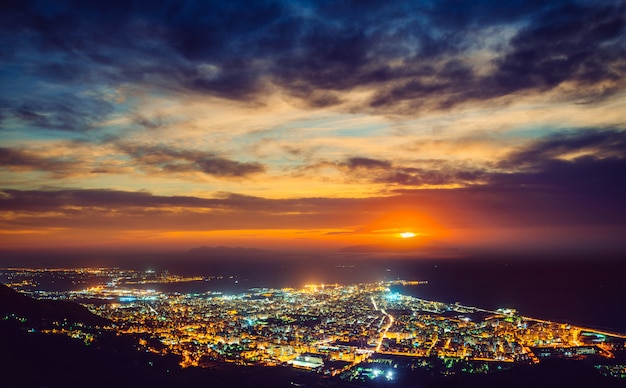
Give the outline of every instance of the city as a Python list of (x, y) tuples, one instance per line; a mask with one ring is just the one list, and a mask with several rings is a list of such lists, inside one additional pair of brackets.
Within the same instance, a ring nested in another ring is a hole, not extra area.
[[(528, 317), (512, 309), (503, 308), (493, 311), (476, 307), (425, 300), (395, 292), (395, 286), (428, 284), (426, 280), (401, 280), (343, 285), (337, 284), (306, 285), (301, 288), (253, 288), (240, 293), (224, 293), (216, 291), (197, 293), (164, 292), (153, 289), (161, 284), (182, 283), (206, 284), (223, 277), (184, 277), (164, 271), (143, 271), (112, 268), (78, 269), (46, 269), (0, 268), (0, 280), (10, 287), (23, 291), (36, 298), (80, 302), (96, 315), (111, 320), (107, 330), (135, 336), (137, 350), (162, 355), (176, 355), (181, 367), (208, 367), (217, 363), (274, 367), (279, 366), (300, 368), (349, 381), (360, 381), (377, 378), (392, 381), (397, 367), (432, 368), (433, 360), (443, 363), (442, 374), (467, 373), (484, 373), (510, 368), (515, 365), (532, 365), (553, 358), (579, 360), (592, 357), (600, 374), (626, 379), (626, 365), (615, 359), (617, 354), (624, 354), (626, 335)], [(43, 332), (62, 334), (90, 343), (97, 334), (85, 328), (67, 327), (58, 322)], [(58, 291), (43, 291), (42, 282), (57, 283)], [(387, 372), (383, 373), (371, 365), (386, 365)], [(63, 290), (59, 283), (72, 284), (71, 289)], [(4, 320), (21, 318), (5, 316)]]

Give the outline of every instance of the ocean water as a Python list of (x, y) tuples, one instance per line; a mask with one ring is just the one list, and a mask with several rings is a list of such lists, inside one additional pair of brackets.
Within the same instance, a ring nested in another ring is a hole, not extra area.
[(430, 263), (426, 265), (415, 264), (406, 268), (406, 273), (419, 273), (430, 282), (426, 285), (397, 287), (396, 291), (420, 298), (451, 303), (458, 302), (462, 304), (490, 309), (504, 307), (517, 309), (522, 315), (626, 333), (626, 269), (624, 261), (616, 259), (604, 260), (592, 260), (582, 259), (572, 260), (560, 259), (558, 260), (519, 260), (509, 261), (475, 260)]

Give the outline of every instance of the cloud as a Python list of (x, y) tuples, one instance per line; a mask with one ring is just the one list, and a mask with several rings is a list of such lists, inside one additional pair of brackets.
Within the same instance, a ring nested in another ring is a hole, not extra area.
[(333, 167), (342, 172), (347, 179), (365, 181), (370, 183), (400, 186), (437, 186), (464, 185), (481, 183), (488, 175), (485, 171), (469, 166), (465, 162), (457, 163), (444, 160), (418, 160), (398, 162), (361, 157), (352, 157), (345, 160), (332, 163), (326, 162), (316, 163), (306, 168), (317, 170), (323, 167)]
[(53, 210), (65, 207), (86, 207), (120, 209), (135, 207), (143, 208), (177, 206), (182, 206), (191, 208), (205, 206), (210, 207), (216, 204), (214, 201), (182, 196), (165, 197), (155, 196), (146, 192), (128, 192), (112, 190), (98, 189), (91, 190), (87, 189), (68, 189), (64, 190), (33, 190), (29, 191), (13, 190), (3, 190), (0, 202), (3, 209), (17, 211)]
[[(612, 186), (623, 164), (626, 153), (626, 142), (623, 131), (612, 129), (588, 129), (553, 134), (545, 138), (528, 141), (507, 154), (500, 161), (474, 161), (470, 159), (454, 161), (439, 159), (422, 159), (395, 161), (382, 160), (363, 157), (352, 157), (342, 161), (332, 162), (319, 162), (310, 166), (306, 169), (334, 168), (342, 172), (346, 179), (365, 181), (370, 183), (392, 185), (398, 187), (416, 186), (463, 187), (473, 186), (496, 189), (502, 185), (524, 187), (530, 185), (563, 186), (565, 190), (582, 190), (587, 185), (591, 185), (595, 188), (602, 186)], [(579, 181), (580, 185), (568, 186)]]
[[(446, 110), (467, 102), (489, 100), (524, 91), (542, 93), (569, 82), (577, 86), (574, 98), (598, 99), (613, 95), (622, 88), (626, 53), (620, 42), (624, 41), (624, 3), (518, 2), (500, 6), (491, 2), (388, 2), (382, 3), (261, 1), (257, 2), (178, 2), (97, 4), (71, 1), (52, 3), (44, 6), (37, 2), (17, 2), (4, 7), (0, 25), (4, 30), (4, 47), (20, 47), (30, 54), (29, 60), (32, 78), (69, 87), (89, 82), (112, 87), (127, 84), (141, 85), (170, 92), (197, 93), (246, 102), (263, 102), (268, 94), (281, 91), (315, 109), (332, 106), (352, 112), (372, 112), (417, 115), (427, 110)], [(92, 105), (71, 109), (74, 105), (25, 100), (16, 102), (13, 114), (27, 122), (53, 129), (82, 130), (102, 117), (104, 106)], [(6, 53), (13, 66), (23, 66), (25, 58), (14, 53)], [(368, 92), (372, 97), (353, 100), (353, 92)], [(489, 51), (487, 58), (476, 62), (476, 54)], [(509, 31), (498, 41), (499, 29)]]
[(375, 181), (379, 183), (391, 184), (405, 186), (433, 186), (464, 185), (480, 183), (488, 174), (482, 171), (460, 171), (453, 168), (444, 168), (437, 170), (430, 170), (418, 168), (397, 168), (396, 170), (384, 176), (378, 177)]
[[(544, 139), (534, 141), (509, 155), (507, 159), (499, 164), (500, 169), (484, 175), (487, 183), (454, 190), (469, 205), (487, 214), (496, 222), (501, 222), (505, 225), (533, 225), (538, 226), (561, 225), (619, 225), (623, 232), (626, 227), (626, 201), (626, 185), (623, 178), (626, 174), (626, 143), (622, 131), (609, 129), (556, 134)], [(481, 217), (476, 213), (476, 221)]]
[(497, 59), (497, 69), (490, 79), (495, 83), (495, 92), (508, 93), (530, 88), (549, 89), (567, 81), (575, 82), (580, 87), (596, 84), (604, 83), (609, 87), (623, 86), (623, 72), (626, 67), (626, 50), (622, 43), (625, 36), (626, 16), (626, 5), (622, 2), (594, 7), (583, 7), (573, 3), (557, 7), (542, 14), (530, 25), (519, 32), (510, 42), (511, 50), (505, 55)]
[(134, 145), (114, 143), (111, 146), (80, 141), (52, 142), (41, 142), (28, 148), (0, 147), (0, 168), (12, 172), (28, 171), (49, 173), (54, 178), (65, 178), (88, 174), (116, 174), (142, 171), (148, 174), (174, 175), (183, 174), (177, 178), (185, 178), (186, 173), (199, 173), (219, 178), (246, 178), (265, 171), (265, 166), (256, 162), (240, 162), (209, 152), (190, 150), (162, 146)]
[(623, 178), (626, 174), (626, 143), (622, 132), (614, 130), (594, 131), (589, 130), (574, 134), (556, 134), (548, 138), (534, 142), (513, 153), (504, 161), (499, 164), (510, 172), (494, 172), (489, 178), (489, 183), (483, 188), (500, 197), (500, 202), (512, 207), (515, 201), (528, 212), (520, 215), (522, 220), (533, 217), (547, 224), (585, 224), (626, 225), (626, 204), (623, 200), (626, 195), (626, 185)]
[(596, 159), (614, 158), (618, 159), (626, 157), (626, 139), (623, 131), (613, 130), (595, 130), (587, 129), (571, 133), (557, 133), (545, 138), (530, 143), (513, 152), (504, 160), (499, 163), (501, 167), (507, 168), (526, 169), (532, 168), (541, 169), (546, 162), (555, 163), (553, 162), (585, 157)]
[(16, 119), (28, 126), (40, 129), (45, 129), (74, 132), (84, 132), (94, 128), (94, 125), (108, 117), (114, 110), (113, 104), (103, 99), (95, 96), (79, 96), (71, 94), (61, 94), (48, 98), (26, 97), (21, 101), (13, 103), (9, 110), (10, 114)]
[(266, 171), (262, 164), (255, 162), (240, 162), (232, 160), (216, 155), (212, 153), (194, 150), (183, 150), (165, 147), (166, 146), (148, 146), (120, 144), (118, 147), (120, 151), (131, 157), (136, 165), (140, 168), (148, 170), (156, 170), (162, 172), (201, 172), (208, 175), (223, 178), (241, 178)]
[(345, 162), (341, 164), (351, 170), (363, 168), (361, 169), (387, 169), (391, 168), (391, 163), (387, 161), (373, 159), (369, 158), (359, 157), (354, 157), (349, 159)]
[(389, 87), (382, 86), (369, 103), (374, 108), (390, 108), (393, 104), (406, 103), (396, 112), (403, 113), (423, 109), (446, 109), (468, 102), (489, 100), (526, 91), (543, 93), (566, 83), (571, 83), (577, 86), (559, 97), (563, 99), (579, 99), (594, 100), (615, 94), (625, 86), (622, 75), (626, 67), (626, 50), (621, 43), (626, 36), (626, 9), (624, 4), (585, 6), (567, 3), (541, 10), (531, 17), (528, 25), (514, 34), (506, 46), (495, 52), (495, 58), (481, 66), (494, 69), (483, 75), (478, 74), (478, 69), (464, 59), (464, 55), (450, 51), (445, 52), (450, 57), (441, 64), (430, 64), (419, 71)]
[(83, 164), (82, 161), (73, 157), (49, 156), (39, 154), (41, 153), (16, 148), (0, 147), (0, 169), (5, 169), (17, 171), (41, 171), (49, 173), (56, 178), (66, 177), (74, 174), (81, 170)]
[(158, 129), (167, 126), (168, 122), (163, 116), (158, 114), (152, 117), (145, 117), (138, 114), (132, 119), (135, 123), (149, 130)]

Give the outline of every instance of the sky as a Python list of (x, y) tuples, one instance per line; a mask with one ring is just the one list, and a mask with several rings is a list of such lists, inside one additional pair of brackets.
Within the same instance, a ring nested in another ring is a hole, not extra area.
[(2, 1), (0, 13), (0, 246), (15, 250), (77, 248), (186, 250), (200, 245), (297, 250), (383, 249), (422, 252), (470, 250), (626, 251), (626, 1), (469, 1), (34, 1)]

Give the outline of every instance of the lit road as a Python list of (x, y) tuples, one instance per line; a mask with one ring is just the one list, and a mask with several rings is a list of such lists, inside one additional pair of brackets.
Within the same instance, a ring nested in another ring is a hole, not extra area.
[(538, 364), (540, 361), (536, 355), (532, 351), (529, 347), (524, 345), (525, 346), (522, 346), (524, 353), (529, 356), (533, 364)]
[(147, 304), (146, 304), (149, 309), (156, 315), (160, 315), (159, 314), (151, 305)]
[(371, 301), (373, 305), (375, 310), (380, 311), (387, 317), (389, 318), (389, 323), (384, 327), (378, 340), (376, 348), (376, 352), (379, 352), (382, 345), (383, 340), (385, 337), (388, 331), (393, 324), (394, 323), (394, 319), (392, 315), (388, 314), (384, 309), (378, 307), (373, 297), (371, 297)]
[(392, 315), (388, 314), (383, 308), (379, 310), (389, 318), (389, 322), (384, 328), (378, 341), (376, 349), (376, 352), (379, 352), (382, 345), (383, 340), (385, 337), (389, 329), (393, 324), (394, 323), (394, 319)]
[(432, 339), (432, 343), (428, 350), (426, 352), (426, 356), (430, 356), (431, 353), (433, 349), (437, 343), (439, 339), (438, 338), (438, 334), (439, 333), (435, 332)]
[(370, 298), (372, 303), (375, 310), (378, 311), (379, 309), (373, 297)]

